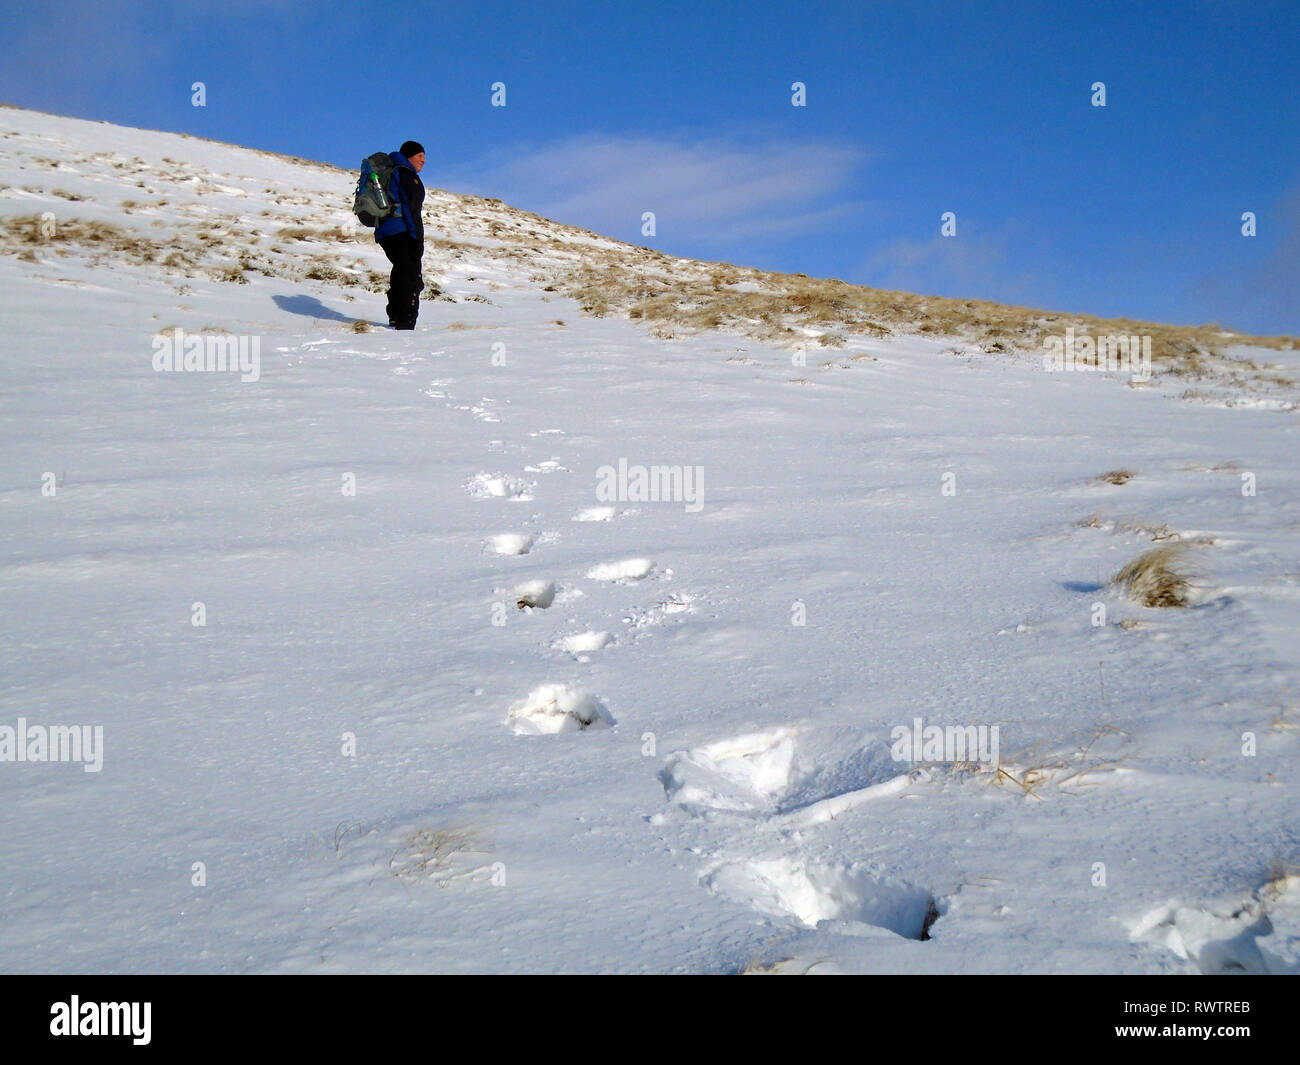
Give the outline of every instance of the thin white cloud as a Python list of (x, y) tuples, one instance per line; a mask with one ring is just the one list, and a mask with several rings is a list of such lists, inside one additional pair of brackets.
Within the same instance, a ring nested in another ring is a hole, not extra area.
[(587, 134), (544, 146), (521, 149), (502, 160), (490, 160), (446, 179), (449, 185), (499, 198), (557, 220), (573, 223), (616, 237), (639, 240), (642, 212), (655, 212), (658, 241), (693, 241), (723, 245), (754, 235), (792, 237), (831, 230), (865, 207), (861, 201), (845, 200), (845, 190), (867, 158), (862, 148), (825, 140), (768, 139), (747, 145), (727, 138), (686, 140), (649, 136), (610, 136)]
[(1024, 246), (1024, 228), (1013, 220), (991, 230), (959, 218), (957, 234), (947, 237), (941, 235), (937, 216), (934, 236), (925, 240), (902, 238), (867, 257), (855, 273), (862, 282), (880, 288), (946, 296), (1024, 302), (1033, 293), (1040, 299), (1055, 288), (1050, 277), (1034, 276), (1024, 268), (1025, 258), (1041, 258), (1036, 248), (1032, 257)]

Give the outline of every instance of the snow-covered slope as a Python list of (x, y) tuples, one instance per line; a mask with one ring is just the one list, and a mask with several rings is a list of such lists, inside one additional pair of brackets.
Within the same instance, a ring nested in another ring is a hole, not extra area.
[[(428, 275), (441, 289), (412, 335), (357, 327), (382, 318), (382, 255), (347, 229), (347, 172), (193, 139), (0, 108), (0, 214), (5, 220), (0, 512), (1, 728), (102, 727), (102, 765), (0, 760), (0, 969), (7, 971), (1298, 971), (1300, 962), (1297, 808), (1300, 484), (1294, 414), (1250, 391), (1252, 408), (1173, 401), (1176, 388), (1124, 388), (1102, 374), (1058, 374), (954, 340), (853, 332), (794, 366), (788, 337), (694, 328), (666, 342), (635, 318), (589, 316), (566, 292), (566, 270), (627, 247), (487, 201), (431, 191)], [(1177, 537), (1200, 570), (1187, 609), (1139, 607), (1106, 584), (1136, 554)], [(998, 761), (897, 760), (896, 735), (921, 724), (998, 727)], [(172, 329), (260, 352), (256, 373), (156, 371), (155, 359)], [(637, 468), (681, 467), (675, 501), (635, 498)], [(1240, 353), (1286, 367), (1294, 350)]]

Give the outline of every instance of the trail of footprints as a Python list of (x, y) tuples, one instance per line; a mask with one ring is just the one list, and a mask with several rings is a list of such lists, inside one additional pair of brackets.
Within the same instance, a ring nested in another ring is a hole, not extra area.
[[(616, 721), (599, 697), (564, 684), (542, 684), (509, 708), (506, 721), (518, 735), (533, 735), (607, 728)], [(516, 610), (530, 613), (577, 601), (585, 596), (580, 580), (632, 586), (650, 578), (670, 579), (673, 571), (657, 567), (651, 558), (634, 557), (594, 563), (569, 582), (537, 577), (494, 589), (497, 602), (507, 602)], [(533, 502), (539, 481), (505, 472), (478, 472), (463, 484), (470, 497), (487, 501)], [(558, 635), (550, 644), (550, 650), (584, 664), (590, 655), (616, 642), (611, 625)], [(651, 606), (631, 605), (619, 616), (622, 624), (635, 632), (666, 617), (691, 610), (695, 595), (671, 594)], [(502, 532), (485, 537), (484, 552), (496, 556), (525, 556), (537, 547), (560, 539), (556, 533)], [(617, 517), (614, 506), (592, 506), (571, 515), (572, 523), (610, 522)], [(526, 464), (522, 472), (543, 477), (549, 474), (572, 472), (558, 456)], [(563, 430), (549, 429), (529, 434), (534, 437), (563, 436)], [(430, 395), (447, 398), (446, 392), (429, 391)]]
[[(857, 806), (904, 791), (910, 782), (880, 742), (854, 743), (844, 757), (819, 760), (802, 749), (799, 729), (783, 727), (726, 739), (669, 755), (659, 775), (668, 801), (691, 815), (713, 820), (737, 819), (739, 853), (752, 853), (754, 823), (790, 835), (820, 825)], [(712, 893), (778, 920), (809, 928), (825, 926), (846, 934), (880, 934), (882, 929), (910, 939), (925, 939), (944, 905), (924, 889), (885, 876), (861, 863), (811, 862), (787, 855), (761, 859), (714, 856), (700, 873), (701, 884)], [(601, 730), (617, 723), (600, 697), (562, 683), (544, 683), (508, 708), (507, 723), (520, 736)], [(558, 456), (524, 465), (523, 476), (497, 471), (476, 473), (464, 483), (472, 498), (507, 503), (534, 501), (540, 477), (569, 470)], [(534, 577), (494, 591), (517, 610), (529, 613), (580, 599), (586, 594), (578, 584)], [(594, 563), (576, 577), (589, 581), (634, 586), (653, 576), (672, 576), (646, 556)], [(693, 608), (696, 595), (675, 592), (649, 605), (631, 604), (618, 619), (633, 634)], [(581, 663), (616, 640), (609, 626), (560, 635), (549, 646)], [(536, 546), (559, 539), (554, 533), (500, 532), (485, 537), (485, 553), (507, 557), (528, 555)], [(618, 516), (616, 507), (590, 506), (569, 516), (573, 523), (610, 522)], [(480, 417), (494, 405), (485, 398), (478, 407), (460, 407)], [(562, 430), (542, 430), (530, 436), (562, 436)], [(663, 813), (650, 820), (663, 825)]]

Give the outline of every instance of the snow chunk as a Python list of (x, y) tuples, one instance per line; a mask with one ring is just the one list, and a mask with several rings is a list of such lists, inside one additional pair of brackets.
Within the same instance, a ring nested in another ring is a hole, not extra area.
[(791, 785), (794, 756), (793, 729), (779, 728), (716, 742), (670, 756), (661, 775), (667, 797), (681, 805), (739, 812), (770, 809)]
[(511, 706), (508, 717), (516, 734), (548, 734), (584, 730), (590, 728), (607, 728), (615, 724), (615, 720), (597, 697), (571, 688), (563, 684), (545, 684), (535, 689), (524, 699)]
[(533, 607), (543, 609), (549, 608), (555, 599), (556, 587), (553, 581), (539, 580), (522, 582), (514, 588), (518, 608)]

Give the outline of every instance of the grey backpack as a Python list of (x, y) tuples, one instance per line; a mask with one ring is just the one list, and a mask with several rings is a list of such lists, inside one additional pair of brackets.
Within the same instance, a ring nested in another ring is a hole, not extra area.
[(361, 165), (360, 177), (354, 199), (354, 213), (363, 226), (377, 227), (381, 222), (397, 213), (398, 207), (392, 200), (388, 192), (389, 180), (395, 168), (387, 152), (378, 152), (364, 159)]

